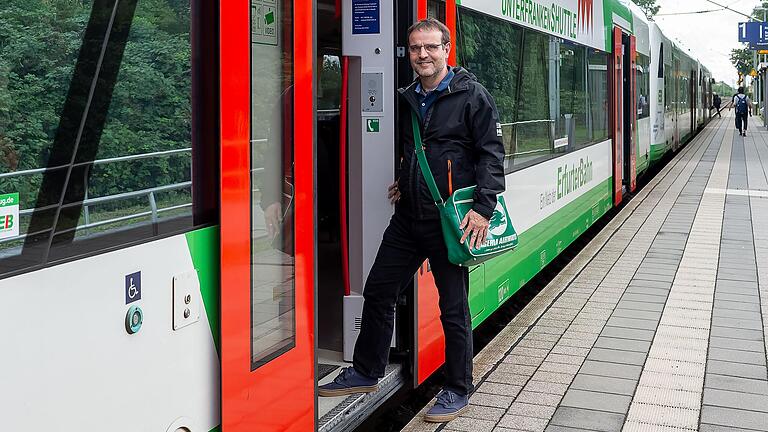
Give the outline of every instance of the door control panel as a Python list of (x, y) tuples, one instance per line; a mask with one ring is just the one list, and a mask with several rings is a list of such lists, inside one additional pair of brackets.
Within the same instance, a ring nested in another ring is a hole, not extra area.
[(372, 73), (366, 73), (362, 73), (361, 82), (362, 87), (361, 95), (362, 99), (361, 104), (363, 112), (383, 112), (383, 73), (376, 72)]
[(173, 276), (173, 329), (178, 330), (182, 328), (198, 321), (200, 316), (201, 303), (199, 282), (197, 272), (193, 270)]

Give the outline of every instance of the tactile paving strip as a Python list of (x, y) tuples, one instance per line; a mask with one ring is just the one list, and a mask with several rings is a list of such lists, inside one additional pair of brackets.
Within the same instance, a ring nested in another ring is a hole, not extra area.
[[(643, 424), (649, 424), (697, 430), (700, 411), (699, 403), (703, 390), (710, 320), (686, 319), (673, 314), (680, 308), (686, 308), (686, 303), (694, 310), (710, 311), (714, 302), (715, 274), (711, 271), (701, 271), (696, 269), (713, 262), (712, 256), (719, 256), (719, 243), (725, 204), (725, 196), (704, 195), (701, 199), (681, 263), (670, 292), (669, 300), (662, 316), (658, 337), (665, 342), (659, 345), (653, 344), (640, 379), (641, 383), (651, 381), (644, 376), (654, 371), (653, 381), (659, 381), (684, 376), (691, 381), (685, 392), (658, 389), (654, 386), (640, 386), (630, 408), (624, 430), (636, 429)], [(727, 184), (733, 134), (726, 134), (707, 182), (708, 187), (723, 187)], [(670, 346), (671, 340), (682, 340), (689, 349), (678, 349)], [(695, 331), (697, 337), (691, 337), (691, 330)], [(708, 338), (703, 338), (705, 332)]]
[(644, 424), (674, 427), (686, 429), (696, 430), (698, 426), (699, 416), (699, 409), (689, 409), (672, 407), (664, 405), (647, 404), (633, 401), (627, 416), (627, 422), (634, 422)]

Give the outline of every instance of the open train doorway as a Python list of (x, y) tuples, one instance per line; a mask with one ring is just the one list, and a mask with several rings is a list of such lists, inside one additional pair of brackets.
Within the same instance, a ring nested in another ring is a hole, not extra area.
[[(406, 59), (397, 58), (396, 45), (402, 45), (396, 38), (400, 33), (397, 22), (412, 23), (412, 0), (392, 2), (340, 0), (317, 0), (316, 50), (317, 210), (317, 307), (316, 311), (317, 335), (316, 382), (318, 386), (332, 381), (343, 367), (351, 366), (354, 346), (361, 321), (364, 283), (393, 209), (386, 197), (387, 186), (394, 181), (396, 155), (395, 150), (396, 63)], [(317, 429), (323, 432), (350, 430), (403, 385), (408, 371), (395, 355), (408, 343), (399, 343), (397, 336), (402, 330), (399, 315), (396, 320), (390, 363), (376, 393), (334, 397), (319, 397), (317, 401)], [(399, 12), (406, 12), (401, 21)]]
[(321, 379), (333, 372), (342, 361), (342, 327), (338, 319), (342, 314), (342, 301), (344, 294), (344, 280), (342, 264), (340, 201), (340, 149), (342, 82), (341, 19), (340, 5), (334, 0), (319, 0), (317, 4), (316, 71), (316, 114), (317, 152), (316, 156), (317, 182), (317, 212), (316, 216), (317, 236), (317, 346), (318, 350), (317, 379)]
[(626, 195), (636, 190), (636, 123), (637, 119), (636, 102), (635, 70), (636, 66), (636, 40), (634, 36), (624, 33), (620, 27), (615, 27), (613, 32), (612, 75), (612, 91), (613, 109), (611, 114), (613, 134), (614, 182), (614, 204), (620, 203)]

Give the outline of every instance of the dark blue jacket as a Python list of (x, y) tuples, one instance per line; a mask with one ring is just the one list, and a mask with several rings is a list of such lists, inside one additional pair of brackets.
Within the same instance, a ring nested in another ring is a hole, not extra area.
[[(453, 191), (476, 184), (473, 209), (482, 216), (490, 218), (496, 206), (496, 195), (505, 189), (503, 162), (505, 153), (502, 141), (498, 111), (491, 95), (467, 70), (456, 66), (453, 70), (455, 75), (447, 89), (440, 93), (423, 118), (418, 114), (421, 125), (421, 135), (429, 164), (439, 190), (444, 199), (449, 196), (449, 184)], [(420, 170), (414, 150), (411, 114), (412, 109), (418, 113), (419, 101), (415, 80), (410, 86), (400, 89), (399, 134), (403, 158), (400, 165), (398, 185), (402, 195), (396, 211), (406, 212), (418, 219), (438, 219), (439, 215)]]

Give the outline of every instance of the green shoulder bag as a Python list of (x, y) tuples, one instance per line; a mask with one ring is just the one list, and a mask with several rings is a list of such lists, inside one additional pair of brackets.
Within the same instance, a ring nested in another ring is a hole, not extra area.
[(480, 248), (472, 249), (469, 245), (469, 239), (463, 243), (459, 243), (465, 231), (460, 228), (461, 223), (467, 213), (472, 209), (474, 193), (476, 186), (472, 186), (456, 190), (446, 201), (442, 199), (427, 161), (421, 137), (420, 126), (415, 111), (411, 112), (415, 151), (421, 170), (434, 202), (439, 211), (443, 236), (447, 247), (449, 261), (456, 265), (465, 266), (475, 265), (514, 248), (518, 243), (518, 237), (509, 215), (504, 198), (501, 193), (497, 195), (497, 204), (491, 218), (487, 238)]

